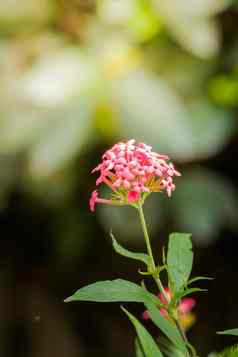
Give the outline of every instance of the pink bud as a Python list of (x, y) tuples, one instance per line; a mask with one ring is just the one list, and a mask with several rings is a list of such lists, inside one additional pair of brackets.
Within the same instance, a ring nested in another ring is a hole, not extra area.
[(131, 202), (135, 202), (139, 200), (139, 193), (135, 191), (129, 191), (128, 194), (128, 201)]
[(93, 191), (89, 202), (90, 208), (90, 209), (93, 213), (95, 210), (95, 205), (97, 200), (98, 194), (96, 190), (94, 191)]

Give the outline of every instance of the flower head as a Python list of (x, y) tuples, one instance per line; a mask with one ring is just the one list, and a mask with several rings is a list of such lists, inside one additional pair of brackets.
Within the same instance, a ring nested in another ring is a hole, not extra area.
[[(174, 167), (172, 163), (168, 162), (169, 156), (153, 152), (152, 147), (142, 143), (138, 143), (133, 139), (126, 142), (120, 142), (115, 145), (104, 153), (102, 157), (102, 162), (91, 172), (99, 172), (100, 174), (96, 182), (96, 186), (105, 183), (113, 192), (113, 196), (111, 200), (107, 200), (103, 203), (124, 205), (125, 204), (133, 205), (143, 201), (150, 193), (155, 192), (166, 191), (169, 198), (175, 189), (175, 185), (172, 177), (181, 175)], [(101, 202), (94, 191), (90, 200), (90, 207), (93, 212), (95, 203)]]
[[(178, 318), (182, 327), (186, 330), (194, 323), (195, 319), (195, 315), (191, 312), (194, 307), (195, 307), (196, 303), (195, 299), (185, 297), (187, 298), (182, 298), (176, 309), (177, 311)], [(165, 308), (160, 308), (160, 313), (165, 317), (169, 319), (169, 315), (166, 306), (168, 306), (171, 299), (172, 299), (172, 295), (170, 289), (165, 287), (165, 291), (167, 299), (165, 299), (164, 295), (160, 293), (159, 295), (159, 299), (164, 306), (165, 304)], [(151, 318), (150, 317), (148, 310), (145, 310), (142, 315), (143, 319), (147, 320)]]

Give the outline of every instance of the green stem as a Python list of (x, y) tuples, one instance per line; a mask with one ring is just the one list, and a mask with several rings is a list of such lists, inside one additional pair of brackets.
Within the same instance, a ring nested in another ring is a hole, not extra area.
[(196, 352), (193, 346), (190, 344), (184, 331), (178, 320), (175, 320), (175, 323), (184, 341), (190, 350), (191, 352), (191, 356), (194, 357), (198, 357)]
[(155, 270), (156, 267), (155, 264), (154, 260), (151, 246), (147, 228), (143, 211), (142, 205), (140, 204), (138, 208), (140, 219), (144, 236), (146, 244), (148, 254), (150, 258), (151, 264), (152, 269)]
[[(164, 298), (168, 303), (170, 302), (168, 297), (165, 291), (161, 281), (158, 273), (156, 270), (156, 266), (154, 260), (153, 254), (150, 242), (150, 240), (146, 223), (143, 211), (142, 204), (138, 204), (138, 210), (141, 224), (146, 244), (147, 250), (147, 252), (150, 258), (150, 263), (149, 270), (152, 270), (152, 275), (158, 287)], [(196, 357), (197, 355), (195, 350), (188, 340), (185, 333), (178, 320), (175, 320), (175, 323), (185, 343), (189, 348), (191, 352), (191, 357)]]
[(151, 264), (150, 269), (151, 267), (152, 273), (153, 271), (152, 275), (160, 291), (165, 299), (169, 304), (169, 300), (158, 274), (156, 271), (156, 267), (153, 256), (150, 240), (146, 223), (143, 211), (142, 205), (140, 203), (138, 206), (139, 215), (146, 244), (147, 250), (147, 252), (150, 258)]

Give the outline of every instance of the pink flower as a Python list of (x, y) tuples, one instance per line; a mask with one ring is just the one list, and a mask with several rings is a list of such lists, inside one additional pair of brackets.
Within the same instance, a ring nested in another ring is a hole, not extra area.
[(90, 209), (93, 213), (95, 211), (95, 207), (96, 203), (110, 204), (114, 204), (112, 200), (105, 199), (99, 198), (98, 199), (98, 194), (96, 190), (94, 192), (93, 190), (89, 203)]
[(98, 194), (96, 190), (92, 193), (89, 203), (90, 207), (90, 209), (92, 212), (95, 211), (95, 205), (97, 200)]
[(196, 305), (196, 301), (192, 298), (183, 298), (181, 301), (181, 302), (178, 307), (178, 310), (180, 314), (185, 315), (189, 313), (190, 313), (190, 312), (194, 307)]
[[(175, 169), (173, 163), (167, 162), (169, 159), (168, 155), (159, 154), (152, 151), (152, 147), (142, 143), (138, 143), (133, 139), (126, 142), (120, 142), (115, 145), (104, 153), (102, 157), (102, 161), (92, 172), (99, 172), (100, 175), (96, 182), (96, 186), (105, 183), (113, 191), (113, 195), (112, 199), (102, 203), (121, 205), (129, 204), (134, 205), (140, 202), (143, 203), (146, 197), (153, 192), (157, 192), (166, 191), (169, 198), (175, 189), (175, 185), (173, 181), (174, 176), (182, 175)], [(93, 212), (96, 202), (100, 202), (96, 192), (94, 191), (90, 200), (90, 207)]]
[[(178, 319), (180, 320), (181, 324), (185, 329), (189, 328), (194, 321), (195, 319), (193, 314), (191, 314), (192, 309), (196, 306), (196, 301), (192, 298), (183, 298), (177, 307)], [(171, 300), (172, 296), (171, 292), (169, 288), (164, 288), (167, 298), (166, 300), (164, 296), (164, 295), (160, 293), (159, 295), (159, 299), (164, 306), (165, 304), (165, 308), (161, 308), (160, 311), (163, 316), (167, 318), (169, 318), (168, 312), (166, 308)], [(142, 319), (146, 320), (150, 319), (150, 316), (148, 310), (145, 310), (142, 315)]]
[(142, 315), (142, 318), (145, 320), (149, 320), (150, 318), (150, 316), (148, 310), (145, 310)]

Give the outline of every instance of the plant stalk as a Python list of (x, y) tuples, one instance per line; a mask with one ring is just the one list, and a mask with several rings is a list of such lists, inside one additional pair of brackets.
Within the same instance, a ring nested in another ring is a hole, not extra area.
[(167, 295), (165, 291), (159, 276), (157, 272), (156, 271), (156, 266), (155, 264), (151, 246), (150, 242), (150, 238), (149, 236), (147, 227), (143, 211), (142, 205), (140, 203), (138, 206), (139, 215), (142, 228), (146, 244), (147, 250), (147, 252), (150, 258), (151, 263), (152, 275), (157, 285), (165, 300), (169, 302), (168, 296)]
[(190, 344), (184, 331), (178, 320), (175, 320), (175, 323), (178, 329), (186, 344), (189, 348), (191, 352), (191, 356), (194, 357), (198, 357), (196, 352), (193, 346)]
[[(150, 258), (150, 267), (152, 271), (152, 275), (160, 291), (164, 298), (168, 303), (168, 305), (170, 301), (168, 295), (167, 295), (160, 279), (159, 275), (156, 271), (156, 267), (150, 242), (150, 238), (149, 236), (147, 227), (143, 211), (142, 204), (138, 204), (138, 210), (141, 224), (144, 236), (147, 249), (147, 252)], [(179, 332), (181, 335), (185, 343), (189, 348), (191, 352), (191, 356), (194, 357), (198, 357), (194, 348), (189, 342), (185, 333), (178, 320), (172, 319), (174, 320)]]

